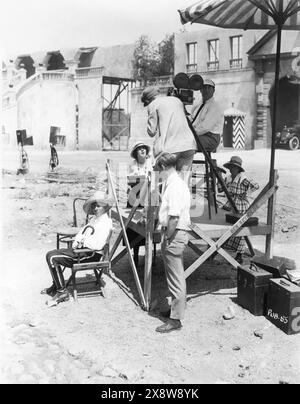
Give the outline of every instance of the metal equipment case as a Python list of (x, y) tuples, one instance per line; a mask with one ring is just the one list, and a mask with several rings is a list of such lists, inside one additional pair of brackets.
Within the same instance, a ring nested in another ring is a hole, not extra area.
[(285, 279), (271, 279), (269, 285), (266, 317), (274, 324), (288, 335), (296, 334), (300, 333), (300, 287)]
[(243, 266), (238, 269), (237, 282), (238, 304), (250, 311), (253, 315), (257, 316), (261, 316), (265, 314), (266, 310), (267, 296), (269, 284), (269, 280), (274, 276), (272, 274), (252, 264), (249, 266)]

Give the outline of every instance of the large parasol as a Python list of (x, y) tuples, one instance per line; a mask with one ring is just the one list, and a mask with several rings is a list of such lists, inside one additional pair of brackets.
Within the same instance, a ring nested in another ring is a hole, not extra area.
[[(277, 108), (279, 88), (280, 63), (282, 30), (300, 30), (300, 0), (201, 0), (193, 5), (183, 10), (179, 10), (182, 23), (196, 23), (225, 28), (252, 29), (277, 29), (277, 45), (276, 60), (275, 83), (274, 99), (272, 119), (272, 140), (270, 170), (270, 186), (274, 185), (275, 179), (275, 173), (274, 169), (275, 163), (275, 146), (277, 115)], [(273, 197), (269, 204), (269, 216), (273, 213)]]

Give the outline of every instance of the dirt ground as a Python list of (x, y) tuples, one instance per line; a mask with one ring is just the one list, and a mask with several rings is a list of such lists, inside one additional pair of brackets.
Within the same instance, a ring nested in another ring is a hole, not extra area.
[[(222, 384), (295, 384), (300, 382), (300, 335), (288, 336), (274, 326), (265, 317), (255, 317), (236, 304), (236, 272), (219, 257), (198, 269), (187, 281), (188, 297), (186, 316), (181, 331), (165, 335), (157, 334), (154, 329), (162, 323), (156, 312), (165, 305), (167, 293), (160, 251), (153, 269), (152, 298), (152, 310), (148, 313), (139, 308), (138, 295), (127, 256), (113, 268), (113, 280), (107, 278), (107, 298), (100, 296), (79, 299), (77, 304), (73, 300), (50, 309), (45, 303), (48, 298), (41, 295), (40, 290), (51, 284), (45, 260), (46, 251), (55, 248), (57, 228), (72, 224), (72, 200), (76, 197), (89, 195), (104, 184), (105, 175), (104, 166), (107, 157), (112, 160), (114, 168), (128, 159), (127, 153), (76, 152), (60, 153), (60, 164), (56, 174), (48, 175), (48, 153), (29, 151), (30, 173), (24, 177), (15, 175), (18, 165), (18, 154), (10, 151), (2, 152), (2, 241), (0, 294), (1, 298), (1, 349), (0, 382), (19, 384), (127, 384), (169, 383)], [(280, 173), (277, 200), (274, 254), (289, 260), (299, 269), (300, 168), (299, 163), (300, 151), (293, 152), (278, 150), (276, 165)], [(268, 179), (269, 150), (241, 152), (223, 151), (216, 155), (219, 165), (224, 164), (233, 153), (241, 156), (249, 176), (257, 180), (263, 188)], [(258, 254), (264, 252), (264, 237), (252, 239)], [(196, 259), (196, 255), (188, 248), (184, 256), (186, 267)], [(235, 313), (234, 319), (227, 321), (222, 318), (229, 306)], [(139, 274), (143, 285), (143, 249), (141, 249)], [(259, 211), (259, 217), (265, 220), (266, 206)]]

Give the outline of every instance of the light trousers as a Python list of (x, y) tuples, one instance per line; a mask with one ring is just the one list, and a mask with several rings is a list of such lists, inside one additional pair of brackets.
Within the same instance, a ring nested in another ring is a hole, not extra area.
[(185, 249), (188, 243), (188, 235), (186, 231), (182, 230), (176, 230), (175, 235), (170, 244), (166, 241), (163, 241), (162, 246), (162, 254), (168, 287), (170, 293), (172, 297), (171, 310), (170, 318), (180, 320), (184, 318), (186, 303), (186, 282), (184, 274), (183, 255)]

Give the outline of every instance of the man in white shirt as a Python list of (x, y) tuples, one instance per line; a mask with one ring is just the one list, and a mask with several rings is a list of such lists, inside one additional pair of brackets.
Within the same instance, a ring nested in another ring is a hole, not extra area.
[(179, 330), (182, 326), (181, 321), (184, 317), (186, 302), (186, 283), (184, 274), (183, 259), (183, 254), (188, 242), (188, 233), (190, 222), (190, 193), (187, 184), (178, 174), (176, 170), (176, 156), (168, 153), (164, 153), (158, 158), (156, 166), (165, 182), (164, 191), (162, 197), (162, 201), (159, 213), (159, 221), (162, 227), (162, 253), (167, 281), (169, 291), (172, 297), (172, 302), (169, 314), (164, 313), (168, 318), (167, 322), (156, 329), (157, 332), (164, 333), (168, 333), (175, 330)]
[(197, 146), (194, 136), (188, 124), (183, 103), (177, 97), (171, 96), (159, 96), (159, 89), (156, 87), (148, 87), (143, 92), (141, 99), (144, 105), (148, 110), (148, 121), (147, 132), (150, 137), (155, 137), (153, 148), (153, 154), (156, 159), (162, 152), (175, 154), (177, 159), (176, 164), (176, 168), (185, 178), (185, 174), (190, 171)]
[(190, 119), (192, 123), (204, 149), (210, 152), (214, 152), (220, 143), (224, 122), (224, 113), (214, 97), (215, 89), (215, 83), (209, 79), (205, 79), (201, 90), (202, 98), (202, 104), (193, 109)]
[(83, 248), (91, 250), (80, 255), (80, 263), (99, 261), (101, 257), (101, 251), (107, 242), (113, 228), (113, 224), (111, 219), (108, 215), (108, 211), (113, 205), (113, 201), (107, 198), (104, 192), (98, 191), (86, 201), (83, 207), (86, 214), (92, 216), (88, 224), (81, 228), (75, 237), (71, 248), (54, 250), (50, 251), (46, 254), (46, 259), (53, 281), (53, 285), (49, 288), (45, 289), (40, 293), (49, 295), (53, 297), (47, 304), (52, 307), (62, 302), (69, 300), (69, 294), (66, 288), (65, 281), (63, 275), (62, 267), (72, 267), (74, 263), (78, 262), (78, 256), (73, 250)]

